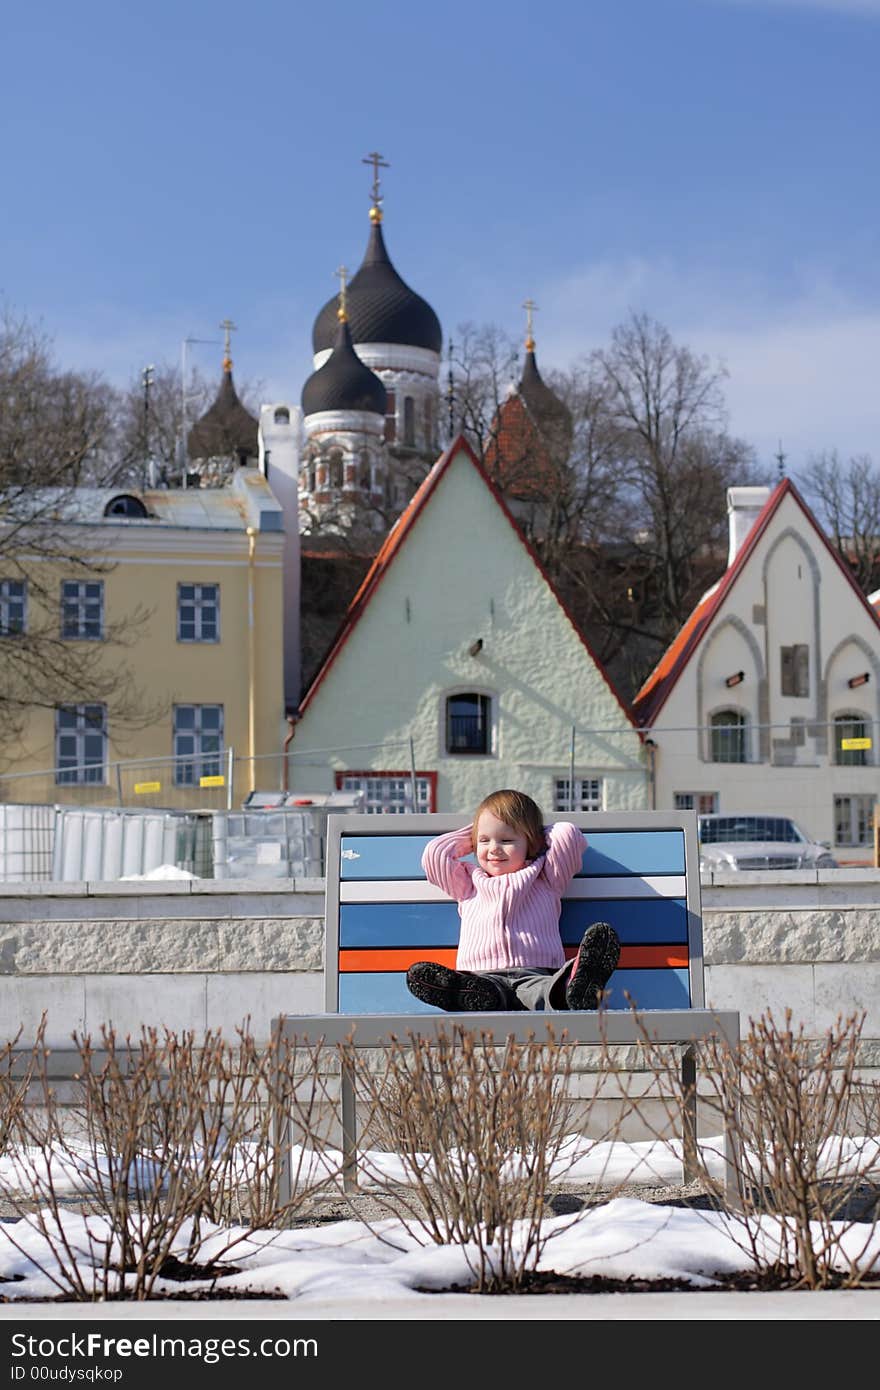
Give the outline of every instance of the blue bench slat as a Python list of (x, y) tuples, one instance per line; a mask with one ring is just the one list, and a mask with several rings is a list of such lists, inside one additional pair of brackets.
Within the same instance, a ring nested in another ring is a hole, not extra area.
[[(588, 834), (588, 843), (579, 876), (597, 876), (681, 874), (685, 872), (684, 834), (678, 830), (639, 831), (597, 832)], [(344, 835), (342, 841), (342, 856), (340, 860), (340, 879), (344, 881), (391, 879), (395, 880), (424, 879), (420, 858), (432, 835), (389, 834), (380, 835)]]
[[(424, 1004), (408, 992), (403, 972), (344, 974), (339, 977), (339, 1012), (344, 1014), (379, 1013), (401, 1014), (436, 1013), (442, 1012)], [(629, 992), (641, 1009), (689, 1008), (690, 1004), (688, 975), (685, 969), (633, 970), (621, 969), (614, 974), (609, 982), (608, 1008), (627, 1010), (630, 1006), (623, 992)], [(565, 1013), (560, 1011), (559, 1020), (564, 1023)]]
[[(450, 900), (433, 903), (342, 904), (339, 911), (339, 947), (403, 947), (421, 943), (427, 946), (457, 946), (461, 921), (456, 904)], [(585, 929), (594, 921), (602, 920), (611, 922), (624, 944), (659, 944), (687, 942), (687, 913), (683, 899), (655, 900), (603, 900), (597, 903), (583, 900), (564, 900), (560, 922), (562, 940), (567, 945), (578, 945)]]

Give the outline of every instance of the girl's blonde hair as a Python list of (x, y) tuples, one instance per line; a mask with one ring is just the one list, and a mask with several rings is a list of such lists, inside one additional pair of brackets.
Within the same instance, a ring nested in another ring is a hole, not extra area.
[(546, 844), (542, 812), (536, 803), (526, 794), (510, 789), (502, 789), (489, 794), (479, 805), (474, 815), (472, 827), (472, 845), (475, 852), (477, 847), (477, 825), (482, 812), (487, 811), (527, 838), (527, 858), (533, 860), (546, 851)]

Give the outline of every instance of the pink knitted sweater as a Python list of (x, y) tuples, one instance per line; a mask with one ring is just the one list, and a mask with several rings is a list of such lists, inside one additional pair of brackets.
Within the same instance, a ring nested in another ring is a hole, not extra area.
[(471, 825), (436, 837), (426, 845), (421, 862), (428, 880), (458, 901), (461, 927), (456, 963), (461, 970), (486, 971), (519, 968), (560, 968), (565, 960), (559, 929), (562, 893), (577, 871), (587, 842), (581, 830), (568, 822), (558, 822), (546, 828), (547, 851), (516, 872), (490, 877), (476, 864), (461, 861), (472, 850)]

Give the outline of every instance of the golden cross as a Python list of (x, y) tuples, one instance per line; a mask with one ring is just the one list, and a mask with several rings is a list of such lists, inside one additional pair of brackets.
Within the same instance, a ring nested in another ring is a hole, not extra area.
[(374, 206), (378, 207), (382, 200), (380, 192), (379, 169), (391, 167), (378, 152), (373, 152), (361, 161), (364, 163), (372, 165), (373, 169), (373, 180), (371, 192), (371, 198)]
[(340, 265), (334, 273), (340, 279), (339, 306), (337, 312), (337, 316), (340, 322), (347, 321), (347, 306), (346, 302), (347, 284), (347, 267)]
[(522, 307), (526, 309), (527, 315), (527, 335), (525, 344), (527, 351), (534, 351), (535, 345), (533, 335), (533, 314), (539, 307), (530, 298), (523, 302)]
[(230, 335), (232, 331), (237, 331), (237, 326), (229, 318), (225, 318), (219, 325), (225, 334), (224, 360), (223, 365), (224, 369), (228, 370), (232, 368), (231, 351), (230, 353), (231, 345)]

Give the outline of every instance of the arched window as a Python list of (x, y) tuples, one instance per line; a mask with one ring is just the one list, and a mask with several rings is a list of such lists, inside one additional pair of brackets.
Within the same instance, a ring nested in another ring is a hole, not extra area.
[(343, 455), (342, 451), (338, 449), (334, 449), (330, 453), (328, 461), (328, 480), (330, 489), (342, 489), (344, 480)]
[(491, 752), (491, 696), (476, 692), (466, 692), (449, 696), (446, 700), (446, 753), (456, 755), (485, 755)]
[(371, 472), (369, 455), (365, 452), (360, 455), (358, 473), (358, 483), (360, 488), (364, 491), (369, 491), (371, 484)]
[(404, 398), (404, 418), (403, 422), (404, 442), (406, 446), (414, 447), (415, 443), (415, 404), (413, 398), (409, 396)]
[(723, 763), (747, 763), (747, 715), (733, 708), (716, 712), (711, 717), (711, 761)]
[(434, 447), (433, 407), (433, 403), (430, 396), (425, 398), (424, 405), (424, 433), (425, 447), (430, 450)]
[(314, 493), (316, 485), (316, 461), (314, 455), (310, 455), (304, 464), (301, 472), (302, 486), (305, 491), (310, 494)]
[(290, 424), (290, 413), (288, 408), (284, 406), (280, 406), (275, 409), (274, 416), (274, 424)]
[(394, 391), (388, 390), (386, 393), (386, 414), (384, 432), (384, 438), (386, 442), (394, 442), (396, 438), (396, 396)]
[(845, 713), (834, 716), (834, 760), (837, 765), (846, 766), (865, 766), (869, 763), (868, 750), (864, 747), (844, 747), (844, 744), (866, 741), (869, 736), (869, 731), (864, 716), (856, 713)]

